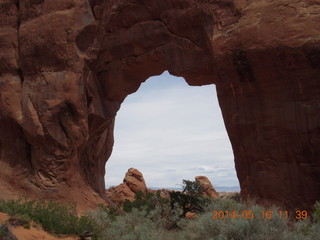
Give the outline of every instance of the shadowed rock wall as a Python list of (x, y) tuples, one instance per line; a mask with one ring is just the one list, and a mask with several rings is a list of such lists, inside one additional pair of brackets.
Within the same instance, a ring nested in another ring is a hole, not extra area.
[(190, 86), (216, 83), (220, 105), (234, 152), (236, 168), (243, 196), (254, 196), (265, 202), (276, 202), (301, 209), (309, 207), (320, 198), (320, 49), (319, 45), (320, 29), (320, 5), (317, 1), (225, 0), (164, 0), (69, 0), (65, 1), (35, 0), (1, 0), (0, 6), (0, 192), (7, 197), (21, 194), (77, 202), (85, 208), (105, 199), (104, 182), (105, 164), (112, 151), (114, 118), (126, 96), (136, 91), (142, 82), (152, 75), (158, 75), (167, 69), (171, 74), (184, 77)]

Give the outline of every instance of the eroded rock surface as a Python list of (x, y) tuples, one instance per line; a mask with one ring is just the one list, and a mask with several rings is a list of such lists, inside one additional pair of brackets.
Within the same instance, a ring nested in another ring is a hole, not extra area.
[(123, 181), (130, 189), (132, 192), (137, 193), (139, 192), (146, 193), (148, 189), (147, 188), (144, 178), (141, 172), (138, 170), (134, 168), (130, 168), (127, 172)]
[(131, 190), (125, 183), (122, 183), (117, 186), (111, 187), (110, 188), (106, 190), (107, 197), (111, 199), (112, 202), (118, 206), (121, 206), (126, 200), (133, 201), (135, 200), (135, 195), (137, 195), (133, 192)]
[(320, 198), (320, 45), (320, 5), (318, 1), (282, 0), (278, 1), (228, 0), (89, 0), (23, 0), (0, 0), (0, 193), (5, 197), (24, 194), (38, 198), (50, 198), (76, 202), (85, 207), (105, 199), (104, 166), (112, 151), (114, 118), (126, 96), (136, 91), (148, 77), (162, 73), (166, 68), (173, 75), (182, 76), (191, 85), (216, 84), (221, 108), (234, 153), (237, 173), (244, 197), (252, 196), (267, 202), (277, 202), (292, 208), (306, 209)]
[(217, 193), (209, 179), (205, 176), (196, 176), (195, 179), (197, 183), (201, 186), (202, 191), (202, 195), (205, 196), (212, 198), (216, 198), (215, 199), (219, 198), (219, 194)]
[(107, 197), (109, 197), (113, 203), (114, 203), (119, 206), (120, 206), (126, 201), (124, 200), (134, 201), (135, 197), (138, 192), (145, 194), (149, 192), (149, 190), (146, 185), (144, 178), (141, 172), (138, 170), (134, 168), (130, 168), (126, 173), (122, 183), (120, 185), (112, 187), (106, 190)]

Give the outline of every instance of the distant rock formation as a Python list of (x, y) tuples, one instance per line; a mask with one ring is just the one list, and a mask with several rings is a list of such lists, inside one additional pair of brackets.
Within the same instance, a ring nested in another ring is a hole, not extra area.
[[(130, 168), (126, 173), (122, 183), (117, 186), (113, 186), (106, 190), (106, 193), (109, 199), (110, 198), (112, 202), (119, 206), (120, 206), (126, 201), (124, 200), (134, 201), (137, 193), (140, 192), (144, 194), (149, 193), (155, 193), (159, 192), (161, 197), (166, 198), (170, 198), (170, 193), (174, 190), (162, 189), (156, 190), (148, 189), (145, 182), (143, 175), (140, 171), (134, 168)], [(198, 176), (194, 178), (198, 184), (199, 183), (202, 188), (202, 196), (213, 198), (219, 198), (219, 194), (215, 190), (210, 181), (206, 176)]]
[(149, 192), (148, 191), (145, 181), (141, 172), (134, 168), (130, 168), (125, 175), (125, 177), (120, 185), (114, 187), (110, 187), (110, 188), (106, 190), (107, 195), (111, 200), (113, 202), (119, 206), (123, 204), (126, 200), (133, 201), (135, 198), (136, 193), (140, 192), (145, 193)]
[(134, 168), (130, 168), (127, 172), (123, 181), (123, 183), (125, 183), (133, 193), (142, 192), (142, 193), (146, 193), (148, 190), (143, 176), (141, 172)]
[(211, 183), (209, 179), (205, 176), (196, 176), (195, 179), (197, 183), (201, 186), (202, 191), (202, 195), (205, 196), (212, 198), (219, 198), (219, 195), (214, 188)]
[(111, 199), (112, 202), (119, 206), (120, 206), (126, 201), (124, 200), (134, 201), (135, 199), (135, 193), (131, 191), (131, 190), (125, 183), (119, 184), (121, 185), (111, 187), (108, 189), (106, 191), (107, 196)]

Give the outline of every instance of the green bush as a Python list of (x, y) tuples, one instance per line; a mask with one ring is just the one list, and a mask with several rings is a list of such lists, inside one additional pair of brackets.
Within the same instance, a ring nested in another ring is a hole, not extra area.
[(10, 217), (8, 221), (11, 226), (22, 226), (27, 229), (31, 228), (30, 227), (30, 221), (31, 221), (28, 217), (22, 216), (12, 216), (14, 217)]
[(204, 205), (208, 202), (208, 198), (202, 197), (201, 194), (203, 190), (200, 184), (199, 184), (195, 181), (183, 180), (183, 191), (181, 192), (178, 191), (174, 192), (170, 192), (170, 201), (171, 207), (172, 209), (176, 203), (183, 211), (181, 217), (184, 217), (187, 212), (198, 212), (196, 213), (204, 212)]
[(235, 201), (240, 203), (242, 199), (241, 200), (241, 196), (240, 193), (236, 193), (234, 194), (230, 197), (230, 198)]
[[(65, 206), (52, 202), (41, 201), (37, 202), (23, 199), (16, 201), (0, 201), (0, 211), (7, 212), (16, 216), (23, 216), (18, 219), (30, 219), (43, 225), (45, 229), (55, 233), (64, 233), (81, 235), (86, 231), (92, 232), (94, 240), (139, 240), (143, 239), (160, 240), (302, 240), (318, 240), (320, 235), (320, 224), (319, 217), (320, 203), (315, 204), (314, 217), (295, 222), (279, 216), (277, 207), (268, 208), (252, 203), (243, 204), (236, 199), (207, 199), (197, 202), (201, 207), (203, 211), (198, 211), (195, 218), (190, 220), (183, 217), (185, 201), (181, 203), (181, 199), (171, 201), (161, 198), (159, 194), (145, 194), (139, 193), (134, 202), (127, 202), (123, 207), (124, 211), (119, 214), (119, 209), (108, 208), (101, 204), (98, 209), (80, 217), (76, 216), (75, 206)], [(213, 211), (236, 212), (240, 217), (243, 212), (252, 212), (255, 217), (251, 219), (247, 218), (224, 217), (213, 219)], [(191, 198), (202, 199), (197, 193), (197, 187), (192, 184), (186, 183), (187, 189), (180, 193)], [(12, 240), (10, 233), (5, 225), (0, 225), (0, 239)], [(261, 212), (271, 211), (273, 215), (269, 218), (262, 218)]]
[(50, 201), (29, 201), (24, 198), (17, 199), (19, 200), (0, 201), (0, 211), (5, 212), (12, 216), (22, 216), (30, 219), (39, 224), (43, 226), (46, 231), (57, 234), (75, 234), (80, 235), (87, 231), (91, 231), (93, 228), (93, 224), (91, 220), (88, 216), (84, 215), (79, 217), (77, 215), (76, 208), (74, 205), (70, 206), (64, 206), (56, 202)]
[(142, 208), (146, 208), (147, 212), (149, 212), (154, 209), (156, 208), (156, 206), (165, 204), (169, 201), (168, 200), (163, 198), (160, 196), (160, 192), (152, 193), (148, 193), (144, 194), (143, 192), (137, 192), (135, 196), (135, 200), (133, 201), (126, 200), (123, 205), (123, 210), (126, 212), (130, 212), (135, 208), (139, 210), (142, 210)]
[(198, 182), (194, 181), (187, 180), (183, 180), (183, 186), (182, 184), (183, 189), (182, 193), (185, 193), (190, 196), (195, 198), (200, 197), (202, 192), (203, 192), (203, 188), (202, 187)]
[[(135, 208), (123, 216), (119, 216), (112, 222), (107, 225), (101, 233), (99, 239), (108, 240), (118, 239), (121, 240), (150, 239), (165, 240), (208, 240), (212, 239), (229, 240), (288, 240), (294, 239), (314, 240), (319, 239), (320, 229), (318, 224), (314, 223), (310, 220), (305, 220), (289, 224), (288, 220), (279, 216), (277, 207), (267, 209), (258, 205), (246, 205), (232, 199), (214, 199), (203, 206), (204, 212), (197, 213), (196, 219), (190, 220), (181, 217), (182, 211), (180, 206), (176, 204), (173, 211), (170, 204), (156, 206), (153, 210), (148, 211), (147, 207)], [(234, 218), (212, 219), (214, 209), (215, 211), (236, 211), (240, 213), (244, 211), (252, 211), (256, 217), (252, 219)], [(274, 213), (270, 219), (262, 218), (260, 214), (263, 212), (270, 211)], [(172, 228), (173, 223), (178, 227)]]

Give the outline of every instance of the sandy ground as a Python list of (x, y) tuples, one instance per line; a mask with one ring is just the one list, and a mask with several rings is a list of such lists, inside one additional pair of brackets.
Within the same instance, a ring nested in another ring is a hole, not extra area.
[[(80, 238), (78, 237), (55, 237), (42, 230), (39, 226), (33, 223), (31, 223), (30, 229), (24, 229), (26, 228), (20, 226), (16, 227), (10, 226), (9, 229), (16, 237), (19, 240), (69, 240), (77, 240)], [(3, 223), (9, 219), (9, 217), (7, 214), (3, 213), (0, 212), (0, 223)]]

